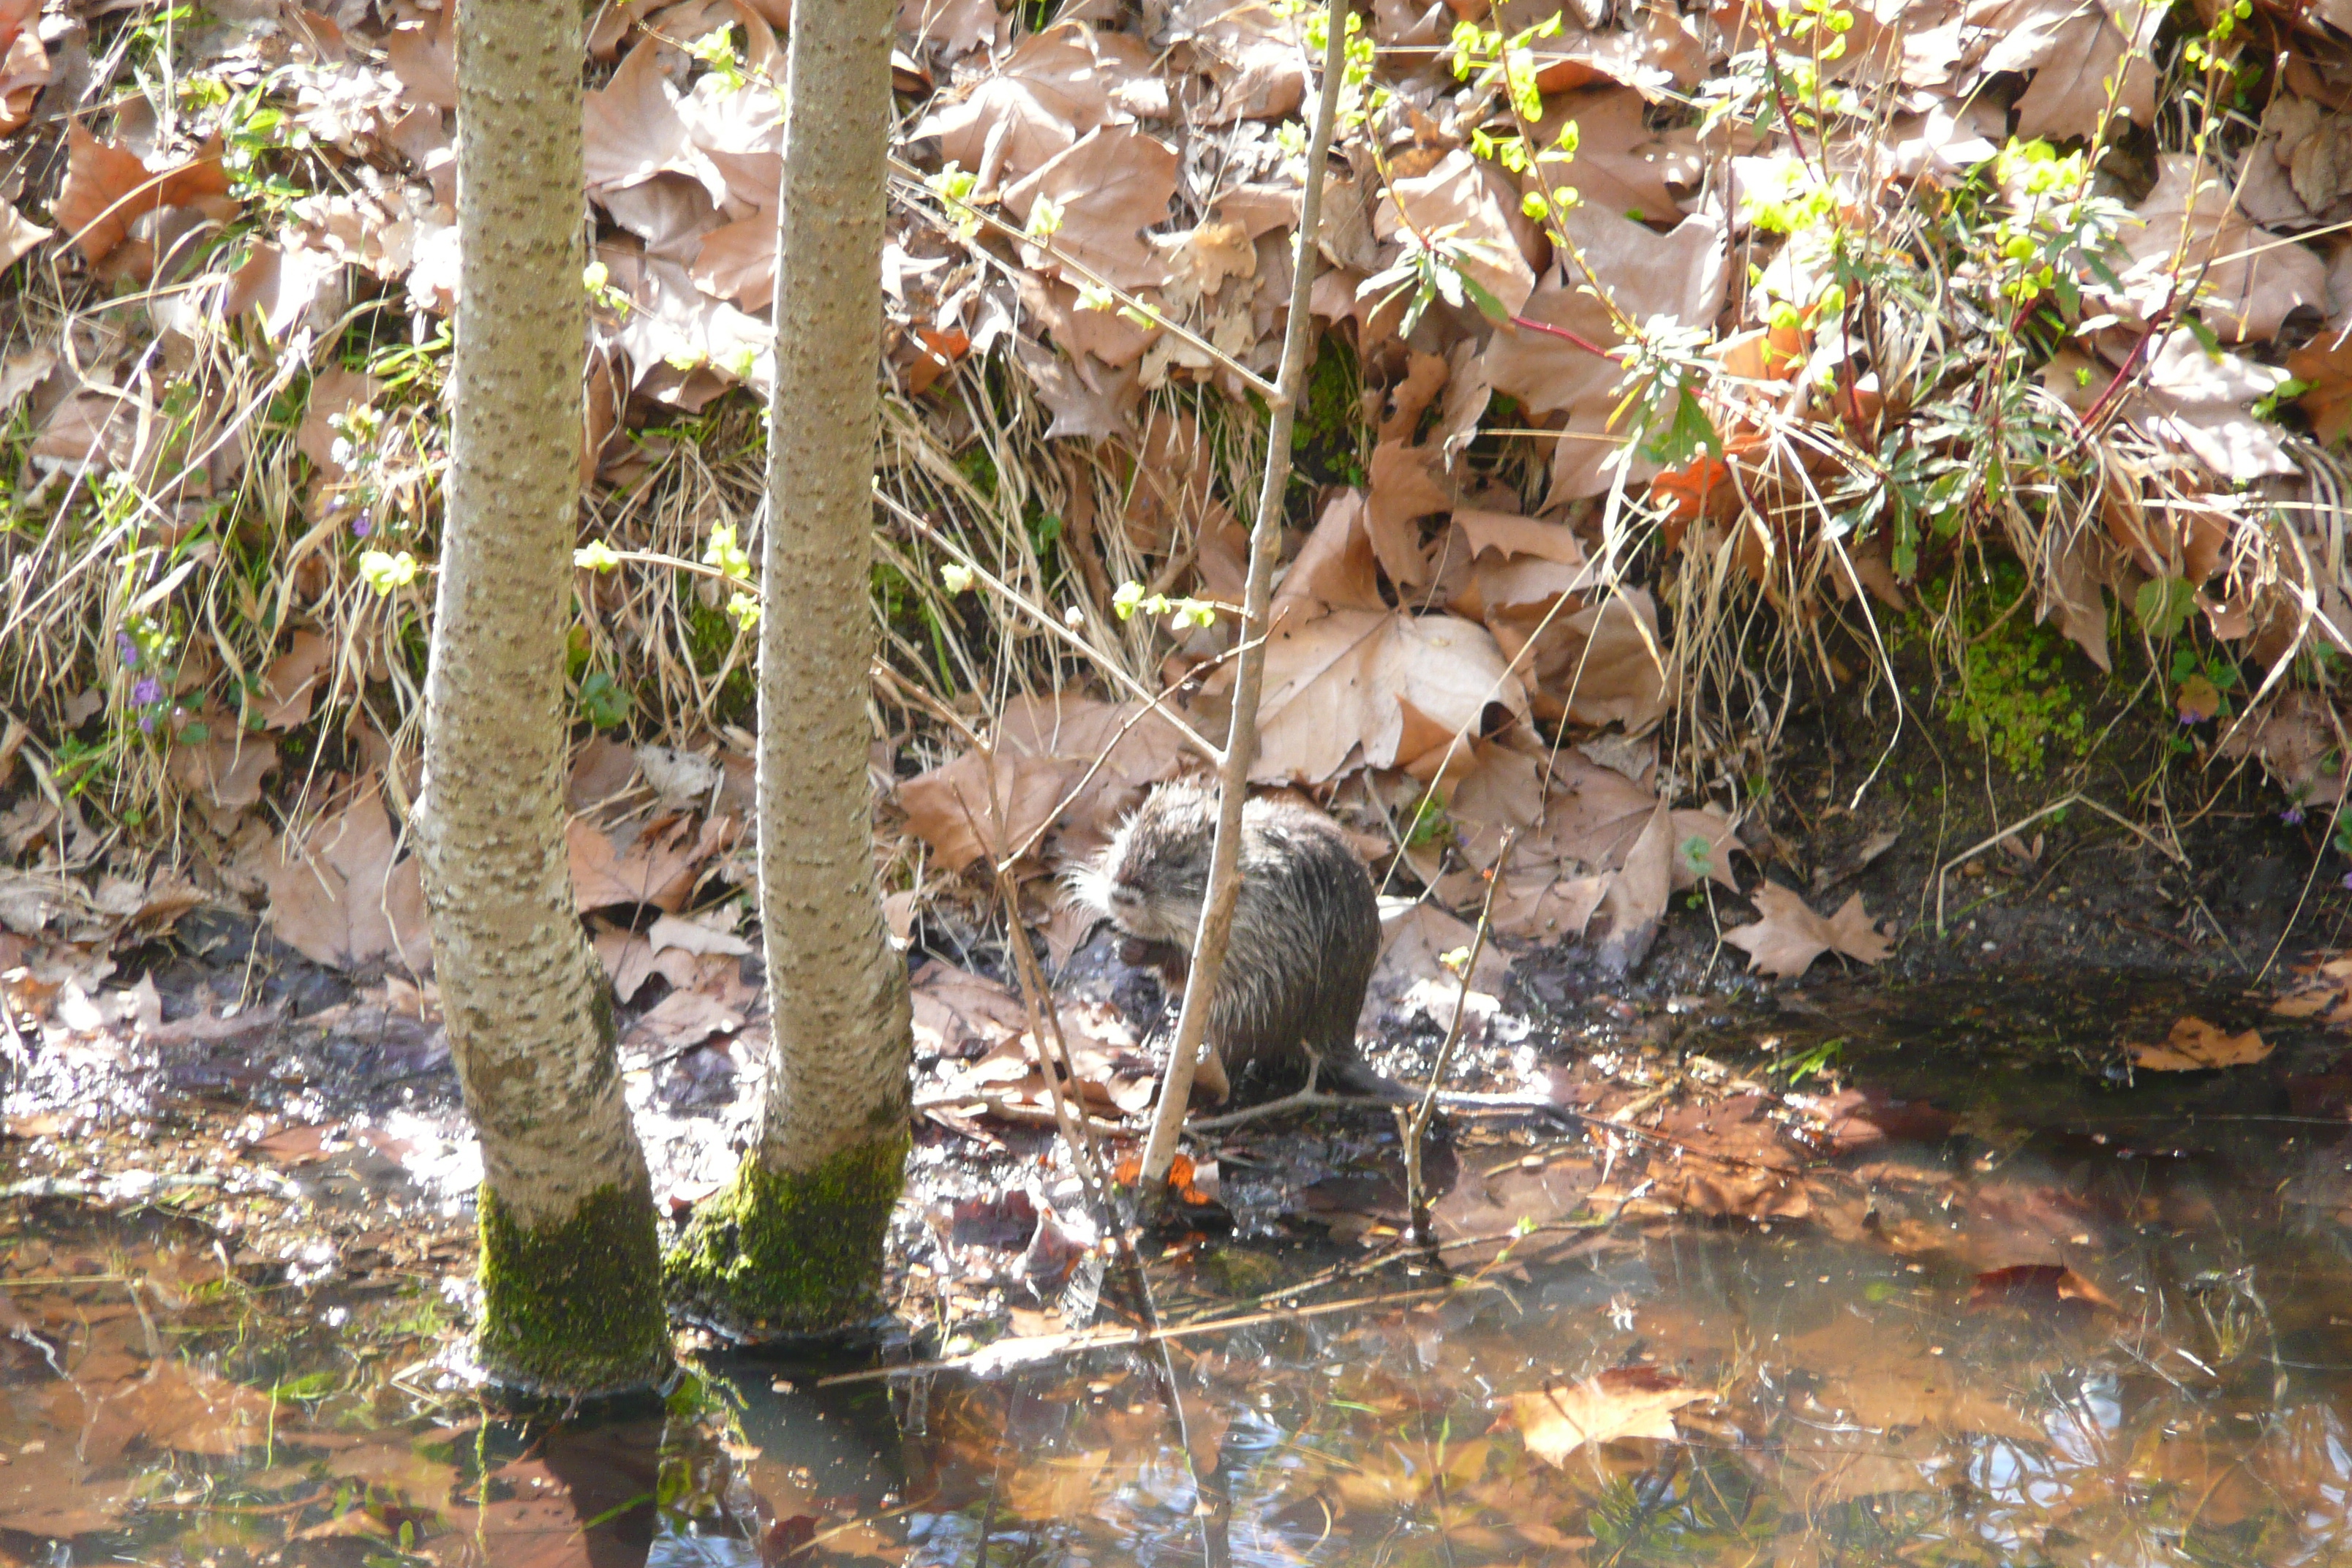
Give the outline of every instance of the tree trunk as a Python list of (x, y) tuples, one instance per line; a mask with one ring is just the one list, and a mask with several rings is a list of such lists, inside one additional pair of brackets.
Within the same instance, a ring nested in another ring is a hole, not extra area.
[(467, 0), (458, 32), (458, 221), (463, 247), (447, 501), (426, 699), (428, 780), (420, 841), (439, 986), (463, 1095), (482, 1142), (480, 1362), (500, 1383), (572, 1394), (646, 1384), (670, 1366), (651, 1185), (622, 1091), (608, 992), (574, 908), (563, 831), (566, 723), (563, 655), (576, 539), (584, 322), (580, 10), (574, 0)]
[(778, 363), (770, 415), (760, 659), (759, 844), (761, 902), (774, 1041), (760, 1145), (728, 1191), (708, 1204), (670, 1260), (673, 1300), (738, 1331), (806, 1332), (848, 1327), (875, 1310), (887, 1217), (904, 1180), (911, 1038), (904, 965), (888, 945), (873, 867), (867, 689), (874, 639), (868, 584), (893, 4), (888, 0), (796, 0), (790, 31), (775, 311)]

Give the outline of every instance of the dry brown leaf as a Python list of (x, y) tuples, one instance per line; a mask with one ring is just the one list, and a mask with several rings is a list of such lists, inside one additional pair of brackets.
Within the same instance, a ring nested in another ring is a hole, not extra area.
[(429, 934), (418, 863), (413, 857), (395, 858), (399, 848), (374, 780), (362, 781), (339, 812), (318, 822), (304, 837), (283, 837), (262, 874), (269, 894), (268, 921), (279, 939), (316, 962), (337, 968), (353, 968), (390, 957), (419, 973), (430, 966)]
[(1418, 234), (1448, 238), (1460, 247), (1455, 254), (1463, 273), (1479, 284), (1511, 315), (1524, 310), (1536, 288), (1536, 277), (1520, 246), (1515, 223), (1517, 195), (1498, 175), (1490, 181), (1488, 166), (1465, 150), (1456, 148), (1421, 175), (1391, 180), (1388, 199), (1374, 210), (1374, 235), (1391, 243), (1410, 226)]
[(1187, 107), (1194, 125), (1225, 125), (1238, 120), (1281, 120), (1298, 110), (1308, 81), (1297, 21), (1279, 16), (1267, 5), (1227, 0), (1188, 0), (1170, 16), (1165, 34), (1170, 41), (1187, 41), (1215, 90), (1214, 97)]
[(1486, 630), (1450, 616), (1416, 616), (1391, 611), (1338, 610), (1300, 626), (1277, 628), (1268, 641), (1260, 721), (1261, 751), (1251, 773), (1254, 780), (1320, 783), (1339, 775), (1357, 757), (1372, 767), (1409, 767), (1424, 753), (1447, 750), (1459, 736), (1482, 731), (1490, 708), (1524, 718), (1528, 708), (1526, 693)]
[[(1550, 504), (1604, 492), (1612, 479), (1602, 462), (1622, 445), (1622, 434), (1611, 434), (1608, 421), (1622, 400), (1620, 362), (1548, 334), (1506, 326), (1497, 328), (1484, 357), (1484, 370), (1494, 390), (1517, 397), (1536, 414), (1566, 414), (1566, 427), (1556, 442)], [(1579, 206), (1563, 220), (1599, 284), (1632, 321), (1664, 316), (1689, 326), (1711, 328), (1722, 308), (1727, 277), (1721, 225), (1714, 218), (1695, 216), (1664, 237), (1612, 213)], [(1575, 333), (1601, 351), (1612, 350), (1619, 342), (1614, 320), (1602, 303), (1583, 292), (1587, 279), (1564, 276), (1557, 266), (1544, 274), (1523, 313)], [(1637, 458), (1628, 470), (1629, 481), (1647, 479), (1656, 468)]]
[(629, 1042), (647, 1044), (664, 1051), (677, 1051), (740, 1029), (745, 1022), (742, 1013), (698, 989), (680, 988), (673, 989), (629, 1027)]
[(258, 804), (265, 777), (279, 766), (275, 742), (265, 737), (246, 735), (229, 723), (228, 733), (200, 744), (176, 743), (169, 754), (168, 770), (174, 782), (216, 811), (233, 814)]
[(2173, 1024), (2164, 1042), (2158, 1046), (2129, 1041), (2126, 1047), (2135, 1069), (2147, 1071), (2197, 1071), (2246, 1065), (2266, 1058), (2274, 1048), (2252, 1028), (2232, 1037), (2207, 1021), (2192, 1016), (2182, 1016)]
[(2330, 806), (2342, 795), (2346, 776), (2341, 721), (2326, 694), (2306, 689), (2292, 689), (2278, 694), (2268, 707), (2234, 728), (2217, 749), (2221, 756), (2234, 760), (2251, 755), (2261, 763), (2266, 774), (2303, 809)]
[[(1068, 360), (1025, 338), (1015, 340), (1015, 356), (1033, 383), (1038, 398), (1054, 416), (1045, 433), (1046, 438), (1131, 440), (1133, 437), (1133, 416), (1145, 393), (1131, 360), (1142, 353), (1141, 340), (1123, 370), (1082, 349), (1055, 334), (1072, 353)], [(1101, 312), (1083, 312), (1088, 317), (1101, 319)]]
[(314, 699), (334, 661), (335, 646), (316, 632), (299, 628), (292, 634), (287, 651), (272, 661), (261, 677), (262, 726), (272, 731), (289, 730), (308, 721), (311, 713)]
[(911, 984), (916, 1053), (919, 1059), (972, 1057), (1020, 1035), (1027, 1026), (1027, 1013), (1023, 1000), (1000, 983), (935, 959), (926, 963)]
[(1167, 109), (1166, 90), (1141, 40), (1129, 34), (1103, 31), (1074, 19), (1031, 35), (1009, 52), (992, 73), (981, 79), (961, 100), (937, 109), (914, 129), (916, 137), (938, 137), (943, 159), (976, 174), (978, 190), (985, 194), (1035, 172), (1098, 127), (1128, 121), (1140, 111), (1158, 119)]
[(1673, 887), (1676, 837), (1673, 815), (1663, 801), (1657, 802), (1624, 857), (1623, 863), (1609, 885), (1597, 911), (1607, 920), (1596, 951), (1601, 965), (1612, 973), (1624, 974), (1639, 964), (1654, 942)]
[(1555, 143), (1564, 125), (1571, 121), (1579, 128), (1576, 155), (1565, 163), (1548, 163), (1522, 177), (1531, 192), (1573, 188), (1585, 205), (1646, 224), (1681, 216), (1681, 206), (1670, 185), (1696, 187), (1704, 172), (1695, 127), (1660, 132), (1648, 127), (1648, 104), (1642, 93), (1627, 87), (1603, 87), (1547, 99), (1545, 117), (1530, 128), (1532, 141), (1548, 147)]
[[(0, 0), (0, 135), (14, 133), (28, 122), (42, 89), (50, 81), (54, 68), (36, 25), (41, 10), (40, 0)], [(5, 246), (5, 224), (0, 222), (0, 246)]]
[(425, 14), (420, 24), (394, 27), (383, 39), (386, 60), (406, 89), (410, 101), (446, 110), (457, 108), (455, 6), (444, 5)]
[[(1024, 244), (1024, 260), (1030, 268), (1064, 276), (1063, 256), (1076, 261), (1109, 284), (1129, 290), (1158, 288), (1168, 281), (1169, 268), (1143, 232), (1165, 221), (1176, 187), (1177, 154), (1171, 147), (1132, 125), (1096, 130), (1003, 193), (1003, 205), (1021, 224), (1029, 225), (1038, 201), (1051, 202), (1060, 219), (1051, 237), (1052, 253), (1036, 244)], [(1074, 269), (1067, 269), (1073, 284), (1087, 280)]]
[[(1654, 601), (1647, 588), (1616, 592), (1602, 602), (1565, 616), (1552, 615), (1552, 601), (1542, 595), (1567, 568), (1541, 563), (1493, 574), (1485, 583), (1502, 598), (1486, 603), (1486, 624), (1514, 659), (1514, 668), (1530, 674), (1534, 711), (1591, 728), (1620, 723), (1627, 734), (1641, 734), (1657, 722), (1672, 704)], [(1524, 590), (1536, 595), (1523, 601), (1514, 596)]]
[(2306, 385), (2296, 401), (2311, 420), (2313, 437), (2326, 446), (2336, 446), (2352, 428), (2352, 339), (2342, 342), (2325, 335), (2287, 356), (2284, 365), (2292, 377)]
[(51, 208), (55, 219), (93, 265), (106, 259), (123, 245), (138, 219), (184, 207), (221, 222), (239, 210), (231, 196), (217, 142), (208, 142), (191, 157), (153, 169), (122, 144), (103, 142), (75, 122), (68, 128), (68, 165), (65, 183)]
[(1633, 1438), (1675, 1441), (1679, 1437), (1672, 1412), (1711, 1396), (1706, 1389), (1691, 1387), (1647, 1367), (1612, 1368), (1580, 1382), (1507, 1396), (1508, 1409), (1530, 1452), (1554, 1466), (1564, 1467), (1573, 1452), (1588, 1445)]
[(1444, 456), (1437, 448), (1408, 445), (1400, 438), (1379, 442), (1369, 461), (1364, 521), (1374, 552), (1391, 582), (1402, 589), (1415, 588), (1430, 581), (1429, 563), (1416, 520), (1451, 508), (1454, 498), (1433, 478), (1432, 466)]
[(1767, 880), (1752, 895), (1762, 919), (1725, 933), (1725, 940), (1750, 953), (1750, 967), (1786, 980), (1801, 975), (1822, 952), (1833, 951), (1864, 963), (1878, 963), (1891, 953), (1891, 945), (1873, 926), (1860, 894), (1852, 895), (1832, 918), (1815, 913), (1796, 892)]
[(55, 231), (27, 220), (10, 202), (0, 198), (0, 273), (4, 273)]
[(2327, 954), (2295, 967), (2295, 979), (2271, 1005), (2270, 1011), (2278, 1016), (2301, 1018), (2316, 1016), (2328, 1025), (2352, 1024), (2352, 954)]
[(993, 39), (999, 16), (993, 0), (901, 0), (897, 23), (898, 32), (938, 46), (940, 59), (951, 60)]
[[(1978, 64), (1982, 72), (2027, 71), (2033, 78), (2016, 105), (2019, 136), (2063, 140), (2092, 136), (2100, 130), (2110, 108), (2145, 127), (2153, 122), (2157, 73), (2150, 51), (2167, 8), (2150, 0), (2010, 0), (1969, 11), (1969, 24), (1985, 29), (1993, 45)], [(2108, 84), (2120, 73), (2120, 83), (2111, 93)]]
[(705, 863), (734, 841), (735, 819), (722, 816), (708, 819), (697, 833), (691, 816), (680, 814), (654, 820), (624, 848), (608, 834), (582, 817), (567, 823), (566, 836), (575, 906), (582, 912), (625, 904), (645, 904), (673, 913), (682, 907), (697, 882)]
[(1331, 609), (1381, 611), (1387, 608), (1378, 585), (1378, 559), (1367, 525), (1365, 499), (1361, 491), (1349, 489), (1333, 498), (1276, 587), (1270, 609), (1270, 623), (1278, 628), (1303, 625)]
[(1071, 758), (1029, 755), (1001, 746), (992, 759), (973, 751), (898, 784), (896, 794), (908, 829), (932, 847), (943, 869), (955, 873), (980, 858), (1002, 859), (1049, 825), (1065, 795), (1087, 771), (1087, 763)]
[(677, 949), (657, 951), (644, 934), (592, 921), (592, 935), (595, 951), (607, 973), (616, 999), (625, 1005), (632, 1001), (646, 980), (659, 974), (676, 990), (690, 986), (698, 973), (698, 962), (693, 954)]
[(589, 194), (598, 195), (639, 185), (666, 172), (682, 174), (702, 185), (716, 204), (728, 195), (727, 176), (698, 145), (680, 109), (681, 100), (661, 66), (661, 44), (649, 37), (632, 49), (604, 86), (586, 91), (584, 102), (584, 168)]
[(2326, 267), (2315, 253), (2253, 226), (2233, 204), (2231, 182), (2212, 170), (2188, 153), (2162, 155), (2158, 183), (2136, 212), (2141, 223), (2125, 227), (2118, 238), (2133, 263), (2123, 269), (2124, 304), (2151, 321), (2174, 299), (2181, 271), (2200, 283), (2197, 298), (2200, 316), (2226, 343), (2267, 342), (2298, 306), (2327, 310)]

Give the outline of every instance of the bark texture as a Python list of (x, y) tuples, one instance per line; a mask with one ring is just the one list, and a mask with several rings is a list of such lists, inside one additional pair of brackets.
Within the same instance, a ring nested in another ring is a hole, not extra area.
[(563, 659), (579, 484), (583, 331), (580, 11), (573, 0), (467, 0), (458, 31), (458, 222), (463, 247), (447, 502), (426, 700), (428, 781), (420, 840), (438, 978), (455, 1062), (484, 1153), (481, 1360), (500, 1381), (550, 1392), (584, 1393), (645, 1384), (669, 1366), (657, 1240), (647, 1172), (623, 1097), (605, 982), (575, 914), (564, 841), (562, 803), (566, 740)]
[(760, 667), (761, 732), (757, 783), (761, 902), (776, 1057), (767, 1084), (757, 1168), (703, 1212), (670, 1258), (672, 1297), (697, 1315), (742, 1328), (805, 1331), (850, 1325), (870, 1310), (905, 1149), (911, 1041), (904, 963), (889, 947), (874, 873), (866, 691), (875, 637), (868, 584), (881, 310), (880, 278), (893, 6), (890, 0), (797, 0), (789, 41), (775, 310), (778, 366), (770, 413)]

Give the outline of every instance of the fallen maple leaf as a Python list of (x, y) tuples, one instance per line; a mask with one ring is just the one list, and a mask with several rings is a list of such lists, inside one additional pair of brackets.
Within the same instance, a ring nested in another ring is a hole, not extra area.
[(2149, 1071), (2196, 1071), (2250, 1064), (2267, 1058), (2273, 1048), (2252, 1028), (2232, 1037), (2209, 1022), (2189, 1016), (2177, 1019), (2161, 1046), (2132, 1042), (2126, 1045), (2135, 1069)]
[(1583, 1446), (1628, 1438), (1678, 1439), (1672, 1411), (1709, 1397), (1707, 1390), (1686, 1385), (1645, 1367), (1613, 1368), (1579, 1383), (1507, 1396), (1510, 1413), (1529, 1451), (1554, 1466), (1564, 1467), (1570, 1456)]
[(1822, 952), (1830, 950), (1865, 963), (1877, 963), (1891, 954), (1891, 945), (1872, 924), (1860, 893), (1853, 895), (1832, 918), (1816, 914), (1796, 892), (1767, 881), (1752, 895), (1762, 919), (1726, 933), (1725, 940), (1750, 953), (1750, 966), (1786, 980), (1801, 976)]

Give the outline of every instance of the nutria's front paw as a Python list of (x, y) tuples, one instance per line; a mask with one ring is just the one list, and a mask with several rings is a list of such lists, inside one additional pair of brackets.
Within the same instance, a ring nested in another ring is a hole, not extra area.
[(1161, 977), (1163, 984), (1171, 987), (1181, 984), (1188, 970), (1187, 954), (1177, 943), (1122, 934), (1118, 945), (1118, 956), (1121, 962), (1132, 967), (1150, 969)]

